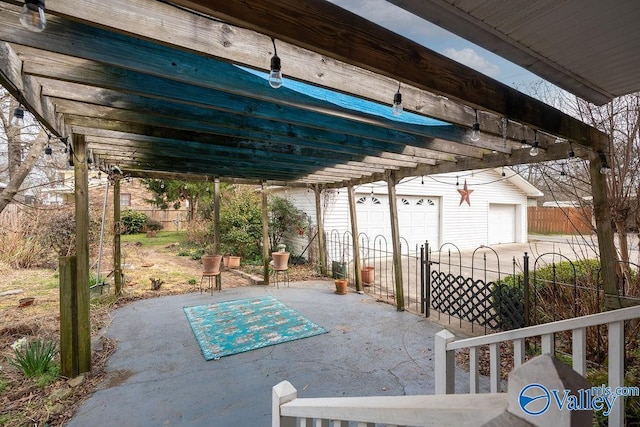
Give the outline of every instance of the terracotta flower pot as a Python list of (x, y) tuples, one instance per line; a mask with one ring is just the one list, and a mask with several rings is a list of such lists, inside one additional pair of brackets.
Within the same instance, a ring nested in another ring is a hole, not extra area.
[(287, 270), (288, 268), (288, 262), (290, 254), (289, 252), (272, 252), (273, 266), (274, 270)]
[(336, 294), (343, 295), (347, 294), (347, 286), (348, 282), (347, 279), (336, 279), (335, 282), (336, 290)]
[(237, 256), (228, 256), (228, 261), (225, 265), (227, 268), (236, 269), (240, 267), (240, 261), (241, 257)]
[(363, 283), (369, 285), (373, 284), (375, 279), (375, 267), (371, 266), (366, 266), (361, 269), (361, 275)]
[(205, 273), (212, 273), (214, 274), (219, 272), (221, 263), (222, 257), (221, 255), (202, 255), (203, 271)]

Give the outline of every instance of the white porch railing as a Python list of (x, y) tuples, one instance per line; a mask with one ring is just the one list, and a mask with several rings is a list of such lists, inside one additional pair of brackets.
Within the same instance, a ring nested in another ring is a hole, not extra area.
[[(500, 360), (499, 355), (500, 343), (508, 341), (513, 341), (514, 369), (519, 367), (525, 361), (525, 338), (541, 336), (542, 354), (554, 354), (554, 334), (564, 331), (572, 331), (572, 359), (573, 369), (583, 376), (586, 372), (586, 327), (608, 325), (608, 385), (611, 389), (624, 385), (624, 321), (640, 318), (640, 306), (635, 306), (586, 316), (473, 338), (457, 340), (451, 332), (444, 330), (435, 335), (435, 394), (446, 394), (455, 393), (455, 350), (469, 348), (470, 378), (470, 393), (479, 393), (478, 348), (488, 344), (490, 353), (490, 391), (497, 394), (500, 390)], [(623, 425), (624, 415), (624, 401), (622, 396), (615, 401), (613, 409), (609, 415), (609, 425), (614, 426)]]
[(405, 426), (441, 426), (445, 425), (462, 426), (479, 426), (495, 418), (506, 411), (508, 404), (508, 394), (480, 394), (473, 396), (465, 395), (391, 396), (322, 398), (297, 398), (297, 391), (289, 382), (284, 381), (273, 387), (272, 406), (272, 427), (325, 427), (347, 427), (354, 421), (358, 427), (373, 427), (377, 425), (384, 425), (388, 427)]
[(487, 425), (521, 427), (540, 426), (567, 427), (577, 425), (593, 425), (592, 413), (587, 407), (575, 412), (563, 411), (559, 408), (545, 407), (542, 413), (532, 419), (519, 405), (522, 385), (534, 382), (552, 387), (561, 384), (570, 384), (574, 387), (588, 388), (587, 381), (570, 368), (548, 355), (543, 355), (535, 358), (518, 368), (509, 379), (511, 387), (507, 393), (463, 394), (404, 396), (346, 397), (334, 398), (297, 398), (297, 390), (285, 380), (272, 388), (272, 427), (371, 427), (383, 425), (389, 427), (407, 426), (424, 427), (454, 426), (459, 427), (477, 427)]

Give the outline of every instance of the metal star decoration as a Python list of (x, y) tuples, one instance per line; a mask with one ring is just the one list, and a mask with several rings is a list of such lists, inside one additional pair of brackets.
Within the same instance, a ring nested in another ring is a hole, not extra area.
[(461, 196), (461, 199), (459, 205), (460, 207), (464, 201), (466, 201), (470, 207), (470, 200), (469, 198), (470, 194), (475, 190), (470, 190), (468, 189), (466, 179), (462, 190), (461, 189), (457, 189)]

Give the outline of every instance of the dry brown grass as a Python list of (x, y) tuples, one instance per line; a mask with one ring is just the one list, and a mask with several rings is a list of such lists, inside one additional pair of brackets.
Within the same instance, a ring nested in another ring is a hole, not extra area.
[[(0, 264), (0, 273), (4, 279), (0, 283), (0, 292), (22, 289), (21, 293), (0, 297), (0, 425), (9, 427), (20, 426), (59, 426), (68, 421), (79, 406), (95, 389), (97, 385), (104, 377), (104, 365), (109, 356), (116, 348), (115, 343), (102, 337), (98, 346), (101, 350), (92, 352), (92, 371), (84, 376), (84, 381), (78, 386), (63, 377), (44, 387), (38, 387), (34, 380), (25, 378), (14, 368), (7, 363), (7, 357), (12, 355), (11, 344), (24, 336), (59, 341), (59, 299), (57, 271), (45, 269), (14, 270), (5, 264)], [(102, 329), (109, 324), (111, 310), (135, 300), (197, 291), (201, 268), (199, 261), (177, 256), (178, 249), (176, 245), (148, 248), (135, 243), (122, 244), (126, 280), (122, 296), (117, 299), (113, 296), (113, 286), (101, 296), (92, 298), (91, 311), (91, 326), (94, 339), (99, 336)], [(158, 291), (151, 290), (150, 277), (160, 277), (164, 283)], [(19, 307), (19, 300), (27, 296), (35, 298), (35, 303), (26, 307)], [(108, 250), (103, 260), (103, 270), (107, 269), (111, 262)]]
[[(160, 246), (150, 246), (134, 240), (122, 245), (122, 256), (125, 279), (122, 296), (115, 299), (113, 286), (104, 289), (103, 295), (92, 291), (90, 320), (93, 340), (92, 371), (84, 376), (82, 383), (78, 385), (63, 377), (44, 387), (39, 387), (33, 379), (27, 379), (7, 363), (7, 357), (12, 355), (11, 344), (22, 337), (29, 337), (59, 341), (59, 296), (57, 271), (50, 269), (28, 269), (16, 270), (6, 263), (0, 263), (0, 292), (19, 289), (23, 292), (0, 297), (0, 425), (8, 427), (27, 426), (63, 426), (73, 415), (82, 402), (88, 398), (102, 381), (121, 381), (117, 378), (106, 378), (104, 366), (109, 357), (116, 349), (116, 343), (100, 335), (110, 321), (110, 313), (115, 309), (134, 300), (198, 291), (201, 274), (201, 263), (186, 257), (176, 256), (180, 248), (177, 243)], [(289, 272), (291, 281), (307, 280), (320, 277), (312, 268), (305, 266), (292, 266)], [(227, 288), (248, 285), (249, 281), (229, 273), (223, 273), (223, 287)], [(107, 247), (102, 262), (103, 277), (108, 273), (111, 263), (111, 251)], [(25, 297), (35, 297), (34, 303), (26, 307), (19, 307), (19, 300)], [(151, 277), (160, 279), (164, 282), (159, 290), (151, 290)], [(261, 267), (246, 266), (243, 270), (257, 274), (261, 273)]]

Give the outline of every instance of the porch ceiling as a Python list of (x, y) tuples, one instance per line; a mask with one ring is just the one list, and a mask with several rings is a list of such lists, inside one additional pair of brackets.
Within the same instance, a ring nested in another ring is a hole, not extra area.
[[(585, 148), (603, 149), (607, 144), (608, 136), (544, 104), (322, 0), (304, 1), (195, 1), (113, 0), (109, 1), (47, 0), (47, 29), (42, 33), (29, 32), (17, 21), (21, 2), (0, 1), (0, 83), (22, 101), (55, 135), (84, 134), (98, 164), (117, 165), (130, 176), (231, 180), (292, 185), (320, 184), (333, 187), (377, 181), (392, 172), (398, 177), (499, 166), (565, 158), (570, 140), (579, 156)], [(270, 37), (275, 37), (286, 80), (282, 89), (271, 89), (264, 78), (273, 50)], [(389, 104), (400, 82), (406, 112), (399, 118), (391, 116)], [(478, 111), (483, 137), (478, 143), (469, 140), (468, 131), (475, 120), (474, 107)], [(533, 141), (535, 128), (542, 154), (531, 158), (520, 140)]]

